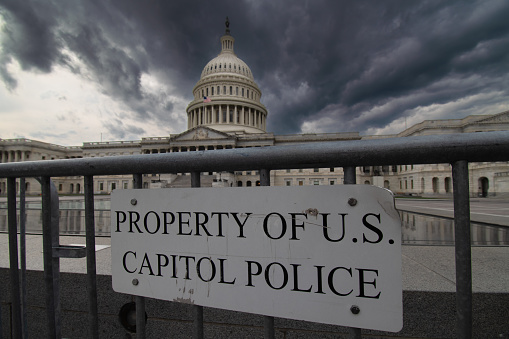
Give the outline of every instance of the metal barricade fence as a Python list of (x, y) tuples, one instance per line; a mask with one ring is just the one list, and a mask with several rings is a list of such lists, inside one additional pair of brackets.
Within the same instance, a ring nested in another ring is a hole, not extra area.
[[(44, 273), (46, 289), (47, 326), (49, 333), (56, 337), (61, 337), (58, 288), (53, 288), (58, 282), (58, 257), (85, 256), (77, 249), (59, 247), (58, 242), (58, 230), (52, 229), (52, 217), (54, 217), (56, 190), (50, 181), (51, 177), (74, 176), (83, 176), (85, 185), (85, 208), (87, 275), (87, 286), (89, 305), (89, 337), (99, 338), (98, 323), (94, 218), (93, 177), (99, 175), (133, 174), (134, 188), (142, 188), (142, 175), (153, 173), (191, 173), (191, 187), (200, 187), (200, 172), (209, 172), (259, 170), (261, 186), (270, 186), (270, 170), (289, 169), (344, 167), (345, 184), (356, 184), (355, 167), (360, 166), (369, 166), (448, 163), (452, 165), (455, 228), (457, 338), (472, 338), (472, 290), (468, 162), (483, 162), (509, 161), (509, 132), (504, 131), (368, 140), (311, 143), (298, 145), (156, 154), (9, 163), (0, 164), (0, 178), (7, 178), (8, 220), (12, 315), (11, 319), (12, 337), (23, 338), (23, 323), (27, 318), (22, 315), (19, 274), (16, 208), (16, 178), (38, 177), (42, 187)], [(136, 322), (137, 338), (145, 338), (145, 303), (143, 297), (136, 297), (137, 317)], [(201, 306), (194, 306), (194, 338), (203, 338), (203, 310)], [(265, 320), (265, 338), (274, 338), (274, 318), (267, 316)], [(350, 338), (361, 338), (361, 330), (351, 328)]]

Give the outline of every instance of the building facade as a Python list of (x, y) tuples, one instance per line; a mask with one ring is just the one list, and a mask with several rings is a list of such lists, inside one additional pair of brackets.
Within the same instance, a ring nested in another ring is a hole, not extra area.
[[(0, 163), (28, 161), (134, 155), (178, 152), (211, 151), (222, 149), (275, 146), (330, 141), (341, 141), (389, 138), (403, 138), (411, 136), (489, 131), (509, 130), (509, 111), (491, 115), (475, 115), (453, 120), (427, 120), (413, 126), (396, 135), (372, 136), (360, 136), (358, 132), (340, 133), (277, 135), (266, 131), (268, 111), (261, 102), (262, 93), (256, 83), (248, 65), (234, 54), (234, 38), (230, 35), (228, 20), (225, 35), (220, 38), (221, 50), (219, 55), (207, 63), (203, 69), (199, 80), (193, 89), (193, 101), (187, 106), (188, 129), (182, 133), (161, 137), (149, 137), (136, 141), (96, 142), (86, 142), (81, 146), (67, 147), (26, 139), (0, 139)], [(357, 183), (374, 185), (387, 188), (398, 194), (421, 196), (452, 196), (452, 179), (450, 164), (417, 165), (409, 164), (389, 166), (365, 166), (356, 168)], [(470, 192), (472, 196), (509, 196), (509, 162), (497, 163), (470, 163)], [(312, 168), (308, 169), (292, 169), (271, 171), (271, 185), (279, 186), (330, 185), (342, 184), (344, 179), (343, 168)], [(202, 173), (201, 186), (230, 187), (259, 185), (259, 173), (254, 170), (231, 173)], [(144, 174), (143, 184), (145, 188), (183, 187), (190, 186), (190, 175), (186, 173)], [(107, 194), (116, 189), (132, 188), (132, 176), (98, 176), (93, 178), (95, 194)], [(83, 178), (77, 177), (53, 178), (59, 194), (83, 194)], [(26, 178), (26, 194), (40, 194), (40, 186), (35, 179)], [(0, 195), (6, 194), (6, 179), (0, 179)]]

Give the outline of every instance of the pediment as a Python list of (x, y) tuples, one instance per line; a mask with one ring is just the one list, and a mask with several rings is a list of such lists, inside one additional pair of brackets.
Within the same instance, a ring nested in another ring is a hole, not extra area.
[(170, 141), (185, 141), (208, 140), (231, 140), (236, 138), (230, 135), (213, 129), (208, 127), (203, 126), (199, 126), (188, 130), (180, 134), (171, 137)]

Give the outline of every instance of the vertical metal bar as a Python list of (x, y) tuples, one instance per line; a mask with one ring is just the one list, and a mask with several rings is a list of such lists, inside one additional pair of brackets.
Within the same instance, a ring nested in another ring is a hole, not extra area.
[(8, 212), (9, 245), (10, 270), (9, 271), (10, 275), (11, 291), (12, 313), (11, 317), (12, 325), (13, 338), (20, 338), (22, 334), (21, 323), (21, 313), (19, 279), (18, 256), (18, 246), (17, 223), (16, 196), (16, 178), (7, 178)]
[(84, 176), (85, 206), (86, 241), (87, 263), (87, 293), (89, 304), (89, 333), (88, 337), (93, 338), (99, 338), (98, 323), (97, 289), (96, 270), (95, 234), (94, 203), (93, 176)]
[[(60, 288), (60, 258), (57, 256), (53, 256), (52, 260), (53, 264), (53, 287), (54, 291), (55, 323), (55, 334), (57, 338), (61, 338), (61, 311)], [(59, 201), (58, 192), (52, 180), (50, 179), (51, 208), (51, 238), (52, 248), (60, 247), (59, 240)]]
[(193, 338), (198, 339), (203, 339), (204, 337), (203, 315), (203, 306), (195, 305), (193, 307), (193, 319), (194, 317), (193, 326)]
[(470, 222), (468, 163), (468, 161), (457, 161), (452, 164), (454, 207), (455, 245), (456, 273), (456, 302), (457, 338), (472, 338), (472, 283), (471, 260), (471, 245)]
[[(265, 316), (264, 319), (264, 338), (267, 339), (273, 339), (275, 338), (274, 317), (272, 316)], [(270, 170), (266, 169), (261, 169), (259, 173), (260, 177), (260, 185), (263, 186), (270, 186)]]
[[(196, 339), (203, 339), (204, 335), (203, 314), (203, 307), (198, 305), (193, 305), (193, 315), (194, 319), (193, 326), (193, 337)], [(191, 187), (196, 188), (200, 187), (201, 183), (200, 172), (191, 172)]]
[(41, 182), (42, 198), (42, 210), (43, 246), (44, 268), (44, 277), (46, 289), (46, 303), (48, 327), (48, 337), (52, 338), (56, 338), (55, 300), (55, 294), (53, 280), (53, 262), (51, 224), (51, 198), (50, 177), (42, 177), (40, 181)]
[(200, 174), (202, 173), (198, 172), (192, 172), (191, 175), (191, 187), (196, 188), (201, 186), (201, 181)]
[(26, 297), (27, 293), (26, 286), (26, 185), (25, 178), (20, 178), (20, 204), (19, 208), (20, 216), (20, 263), (21, 273), (20, 277), (21, 283), (21, 305), (22, 335), (23, 339), (28, 337), (28, 325), (26, 303)]
[[(356, 174), (355, 172), (356, 168), (352, 166), (348, 166), (350, 167), (345, 167), (343, 168), (344, 174), (344, 184), (347, 185), (352, 184), (356, 184)], [(349, 333), (348, 338), (351, 339), (358, 339), (362, 338), (361, 332), (361, 328), (357, 328), (349, 327), (348, 329)]]
[(350, 167), (345, 167), (343, 168), (344, 174), (344, 184), (356, 184), (356, 178), (355, 167), (349, 166)]
[(270, 170), (266, 169), (262, 169), (261, 171), (260, 169), (260, 185), (263, 186), (270, 186)]
[[(135, 296), (136, 310), (136, 339), (146, 339), (146, 322), (145, 313), (146, 315), (145, 306), (145, 298), (140, 296)], [(143, 188), (143, 179), (142, 174), (133, 174), (133, 186), (135, 189), (139, 189)]]

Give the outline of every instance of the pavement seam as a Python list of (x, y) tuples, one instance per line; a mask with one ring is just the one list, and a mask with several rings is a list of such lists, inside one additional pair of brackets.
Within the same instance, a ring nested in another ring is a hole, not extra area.
[(453, 281), (445, 276), (437, 272), (431, 268), (423, 264), (404, 254), (401, 255), (407, 258), (413, 262), (425, 268), (436, 275), (440, 276), (441, 277), (452, 284), (454, 286), (456, 285), (455, 281)]

